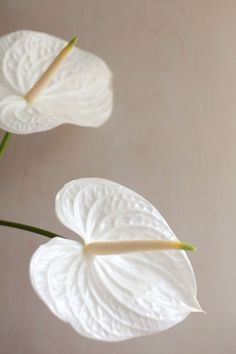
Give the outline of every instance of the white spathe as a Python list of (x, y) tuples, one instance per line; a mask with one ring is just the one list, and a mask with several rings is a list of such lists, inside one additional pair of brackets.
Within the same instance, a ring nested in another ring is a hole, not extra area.
[(107, 65), (99, 57), (80, 49), (74, 48), (49, 85), (34, 102), (29, 103), (23, 98), (38, 80), (57, 55), (67, 43), (62, 39), (43, 33), (23, 30), (11, 33), (0, 37), (0, 128), (13, 133), (26, 134), (48, 130), (65, 123), (69, 123), (82, 126), (97, 127), (104, 123), (111, 116), (113, 96), (111, 85), (112, 75)]
[[(182, 321), (191, 311), (202, 311), (196, 299), (196, 281), (191, 265), (184, 251), (164, 251), (142, 252), (119, 255), (101, 256), (95, 256), (84, 253), (83, 246), (79, 242), (58, 237), (51, 240), (37, 249), (32, 258), (30, 268), (30, 276), (35, 291), (55, 315), (64, 321), (70, 323), (76, 331), (87, 337), (105, 341), (119, 341), (165, 330)], [(87, 178), (72, 181), (65, 185), (58, 194), (56, 200), (56, 213), (60, 221), (67, 227), (80, 235), (86, 243), (98, 241), (137, 240), (178, 240), (159, 212), (147, 201), (139, 195), (123, 186), (107, 180), (95, 178)]]

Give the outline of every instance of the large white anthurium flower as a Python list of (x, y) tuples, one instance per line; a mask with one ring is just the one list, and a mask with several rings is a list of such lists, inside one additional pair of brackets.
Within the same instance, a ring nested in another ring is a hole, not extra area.
[(147, 201), (139, 195), (123, 186), (104, 179), (89, 178), (75, 180), (66, 184), (58, 194), (56, 200), (56, 212), (59, 219), (63, 224), (78, 234), (84, 241), (84, 245), (76, 241), (56, 237), (40, 247), (33, 255), (30, 267), (30, 275), (33, 286), (36, 292), (54, 314), (62, 320), (71, 324), (74, 329), (84, 336), (103, 341), (119, 341), (131, 338), (165, 330), (182, 321), (191, 312), (201, 310), (196, 298), (196, 283), (193, 271), (185, 252), (180, 250), (144, 251), (142, 245), (158, 243), (180, 245), (185, 245), (184, 249), (188, 249), (188, 245), (180, 243), (158, 211)]
[(71, 42), (67, 47), (61, 58), (61, 62), (70, 54), (63, 64), (58, 61), (48, 76), (32, 94), (32, 89), (58, 55), (65, 47), (67, 43), (63, 40), (48, 34), (23, 30), (0, 37), (0, 128), (12, 133), (27, 134), (48, 130), (65, 123), (69, 123), (82, 126), (95, 127), (99, 126), (109, 118), (112, 108), (111, 72), (107, 66), (100, 58), (86, 51), (76, 48), (71, 51), (76, 41)]

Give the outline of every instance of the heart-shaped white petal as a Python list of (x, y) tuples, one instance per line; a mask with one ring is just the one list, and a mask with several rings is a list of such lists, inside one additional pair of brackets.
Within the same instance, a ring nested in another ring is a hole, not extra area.
[[(35, 290), (56, 316), (69, 323), (81, 334), (91, 338), (107, 341), (117, 341), (165, 330), (180, 322), (192, 311), (201, 311), (196, 298), (196, 284), (193, 269), (184, 251), (178, 251), (144, 252), (105, 256), (91, 256), (85, 252), (82, 245), (75, 241), (55, 238), (39, 248), (32, 257), (30, 272), (32, 283)], [(84, 239), (85, 243), (96, 241), (149, 240), (178, 240), (175, 236), (159, 212), (146, 200), (132, 191), (113, 182), (101, 179), (88, 178), (76, 180), (66, 184), (58, 194), (56, 201), (56, 212), (61, 222), (69, 228), (76, 232)]]
[[(60, 51), (67, 44), (64, 40), (42, 33), (30, 31), (19, 31), (0, 37), (0, 128), (15, 133), (24, 134), (44, 131), (65, 123), (69, 123), (84, 126), (96, 127), (104, 123), (110, 116), (112, 108), (111, 72), (105, 63), (98, 57), (81, 49), (75, 48), (54, 77), (49, 85), (40, 95), (35, 102), (30, 104), (23, 98), (26, 94), (38, 80)], [(36, 115), (31, 113), (36, 111)]]

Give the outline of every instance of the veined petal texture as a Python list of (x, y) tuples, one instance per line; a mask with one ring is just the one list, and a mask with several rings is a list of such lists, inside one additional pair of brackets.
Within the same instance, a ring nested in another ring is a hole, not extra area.
[[(108, 66), (99, 58), (93, 54), (77, 48), (73, 50), (49, 84), (35, 101), (29, 104), (24, 98), (26, 94), (33, 86), (67, 43), (61, 39), (44, 33), (29, 31), (18, 31), (0, 37), (0, 128), (7, 130), (14, 133), (23, 134), (44, 131), (65, 123), (69, 123), (84, 126), (96, 127), (104, 123), (111, 114), (113, 102), (113, 95), (111, 86), (112, 76)], [(36, 115), (32, 114), (36, 110)]]
[[(56, 316), (70, 323), (77, 332), (90, 338), (106, 341), (119, 341), (165, 330), (182, 321), (191, 311), (202, 311), (196, 299), (196, 281), (191, 265), (184, 251), (161, 251), (141, 252), (118, 255), (99, 256), (87, 254), (79, 242), (55, 238), (39, 248), (32, 257), (30, 272), (32, 283), (35, 290)], [(147, 201), (136, 193), (116, 183), (102, 179), (88, 178), (71, 181), (65, 185), (58, 194), (56, 200), (56, 212), (59, 219), (64, 225), (76, 232), (83, 238), (85, 243), (93, 242), (154, 239), (163, 240), (178, 240), (159, 212)]]

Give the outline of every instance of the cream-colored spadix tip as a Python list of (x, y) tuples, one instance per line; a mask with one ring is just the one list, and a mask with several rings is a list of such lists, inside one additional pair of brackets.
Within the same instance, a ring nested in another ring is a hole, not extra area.
[(78, 37), (76, 36), (74, 36), (68, 44), (68, 47), (74, 47), (76, 44), (78, 40)]
[(191, 244), (184, 243), (180, 243), (180, 249), (187, 251), (195, 251), (197, 250), (195, 246)]

